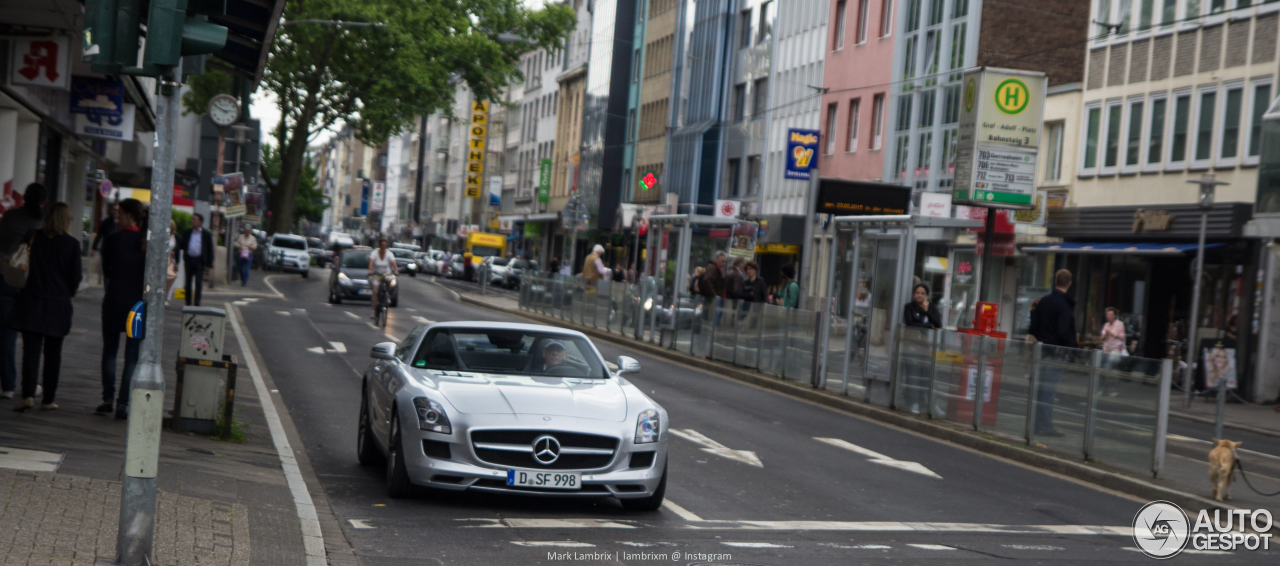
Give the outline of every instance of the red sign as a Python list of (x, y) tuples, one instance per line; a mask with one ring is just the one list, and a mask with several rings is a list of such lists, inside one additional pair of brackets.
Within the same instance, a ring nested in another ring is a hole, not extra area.
[(65, 89), (68, 85), (69, 50), (71, 45), (67, 36), (56, 36), (41, 38), (19, 38), (12, 41), (13, 58), (12, 63), (13, 72), (10, 79), (13, 84)]
[(657, 184), (658, 180), (654, 172), (651, 171), (646, 173), (640, 178), (639, 183), (642, 190), (646, 191), (651, 189)]

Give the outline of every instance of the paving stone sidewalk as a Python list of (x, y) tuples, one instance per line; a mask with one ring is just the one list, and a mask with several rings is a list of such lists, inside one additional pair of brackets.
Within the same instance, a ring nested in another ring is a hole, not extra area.
[[(0, 401), (0, 452), (12, 448), (61, 454), (61, 463), (54, 474), (0, 468), (0, 566), (47, 564), (107, 564), (114, 560), (120, 496), (120, 479), (127, 422), (93, 413), (101, 398), (100, 363), (101, 355), (100, 308), (103, 288), (92, 286), (82, 289), (74, 300), (73, 329), (64, 346), (62, 374), (56, 401), (61, 409), (20, 414), (9, 411), (12, 401)], [(199, 566), (209, 564), (301, 566), (307, 562), (297, 511), (249, 372), (242, 369), (238, 376), (234, 420), (242, 424), (247, 441), (239, 444), (168, 430), (162, 433), (158, 487), (159, 491), (154, 556), (157, 564)], [(172, 301), (166, 310), (162, 366), (167, 378), (165, 410), (172, 408), (175, 385), (174, 363), (181, 333), (181, 301)], [(249, 288), (234, 288), (257, 301), (273, 294), (256, 270)], [(245, 360), (229, 325), (223, 351)], [(204, 306), (222, 307), (222, 300), (236, 300), (237, 294), (206, 297)], [(314, 488), (317, 504), (327, 500)]]

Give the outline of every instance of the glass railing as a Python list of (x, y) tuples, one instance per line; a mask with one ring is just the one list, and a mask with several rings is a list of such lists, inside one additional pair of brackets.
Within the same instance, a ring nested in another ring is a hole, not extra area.
[(580, 278), (557, 276), (527, 277), (519, 292), (520, 308), (664, 348), (861, 398), (865, 373), (891, 376), (890, 401), (874, 401), (923, 417), (957, 422), (981, 431), (1066, 454), (1147, 473), (1158, 472), (1163, 456), (1162, 422), (1167, 418), (1167, 392), (1171, 375), (1171, 362), (942, 330), (905, 327), (869, 336), (864, 315), (856, 315), (852, 324), (837, 313), (827, 313), (738, 300), (711, 299), (679, 292), (655, 277), (644, 277), (635, 283), (600, 281), (591, 286)]

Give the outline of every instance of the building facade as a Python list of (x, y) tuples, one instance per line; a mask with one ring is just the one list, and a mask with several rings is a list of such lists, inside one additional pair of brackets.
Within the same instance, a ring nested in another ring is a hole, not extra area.
[[(674, 56), (676, 9), (679, 4), (677, 0), (645, 0), (642, 25), (636, 29), (643, 31), (643, 46), (638, 62), (638, 101), (634, 108), (629, 110), (629, 117), (633, 111), (635, 118), (627, 131), (635, 140), (633, 159), (629, 162), (631, 195), (630, 203), (653, 205), (661, 203), (666, 184), (665, 167), (668, 133), (667, 128), (671, 112), (672, 69)], [(652, 172), (658, 183), (651, 187), (643, 187), (637, 181)]]

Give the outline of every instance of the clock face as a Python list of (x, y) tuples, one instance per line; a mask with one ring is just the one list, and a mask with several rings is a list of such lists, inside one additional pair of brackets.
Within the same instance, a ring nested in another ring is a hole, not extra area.
[(237, 120), (239, 112), (239, 103), (232, 97), (223, 95), (216, 97), (210, 101), (209, 110), (209, 115), (211, 119), (216, 125), (223, 126), (228, 126), (232, 124)]

